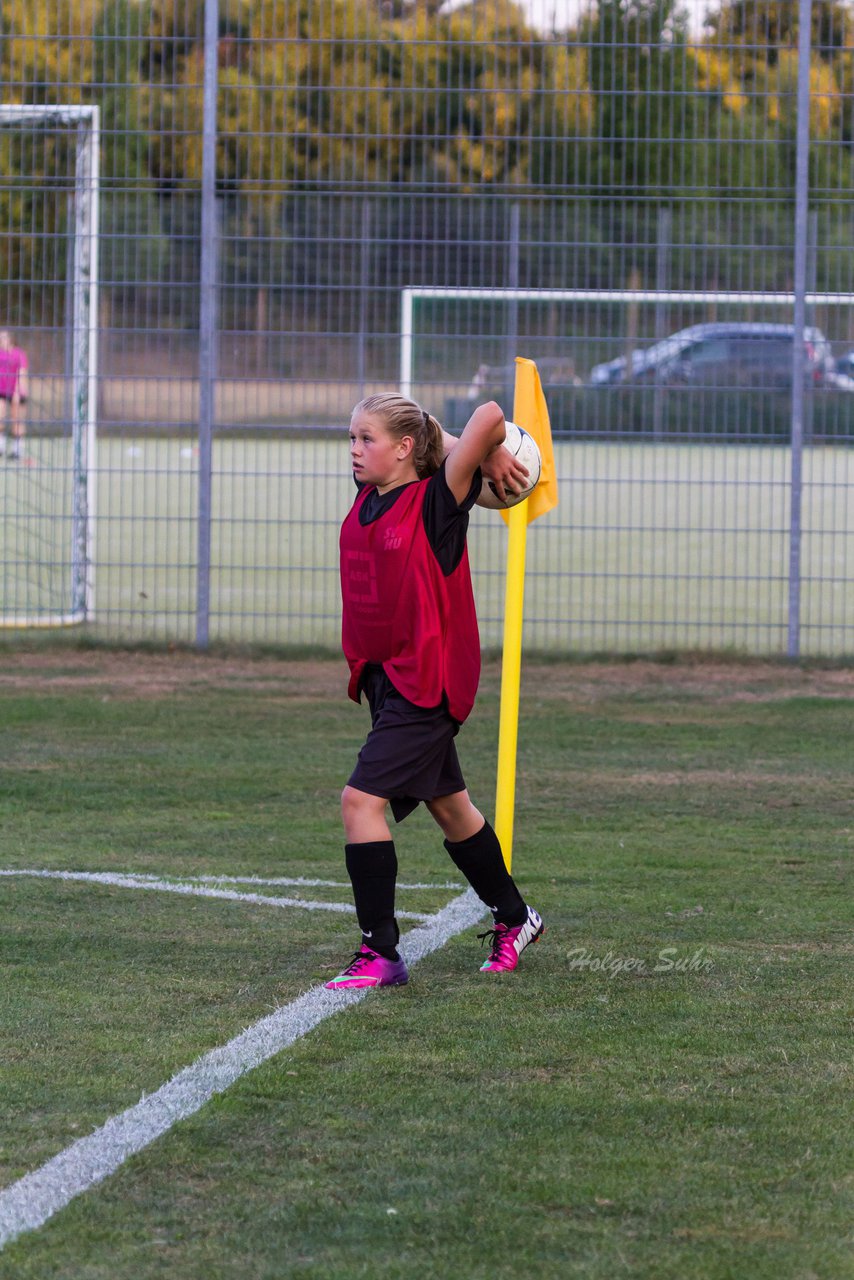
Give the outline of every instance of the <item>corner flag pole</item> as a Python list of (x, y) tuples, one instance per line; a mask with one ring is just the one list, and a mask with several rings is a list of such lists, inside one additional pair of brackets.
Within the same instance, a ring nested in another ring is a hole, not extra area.
[(523, 503), (510, 509), (508, 515), (509, 530), (502, 659), (498, 755), (495, 812), (495, 828), (507, 867), (511, 870), (515, 803), (516, 766), (521, 673), (522, 632), (527, 531), (527, 514)]
[(512, 859), (521, 668), (522, 637), (527, 529), (528, 524), (554, 507), (558, 502), (556, 472), (548, 413), (536, 366), (532, 361), (517, 357), (513, 420), (533, 436), (540, 450), (542, 465), (540, 482), (527, 500), (502, 513), (509, 529), (505, 605), (495, 817), (494, 828), (499, 839), (508, 871), (512, 864)]

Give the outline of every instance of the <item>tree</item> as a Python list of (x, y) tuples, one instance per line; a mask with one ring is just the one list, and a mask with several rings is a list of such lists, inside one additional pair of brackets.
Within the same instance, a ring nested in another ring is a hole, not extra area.
[[(776, 65), (782, 50), (798, 48), (799, 7), (796, 0), (725, 0), (719, 10), (710, 12), (706, 20), (714, 42), (729, 46), (743, 46), (747, 52), (747, 62), (763, 61), (770, 66)], [(835, 61), (850, 44), (851, 18), (846, 6), (838, 0), (813, 0), (811, 42), (814, 56), (829, 62)]]
[(597, 14), (585, 20), (579, 32), (580, 42), (587, 45), (591, 94), (596, 105), (595, 125), (599, 151), (594, 180), (596, 185), (625, 192), (642, 189), (665, 197), (684, 182), (686, 173), (694, 171), (696, 154), (687, 150), (698, 135), (698, 102), (691, 60), (687, 54), (687, 19), (674, 0), (601, 0)]

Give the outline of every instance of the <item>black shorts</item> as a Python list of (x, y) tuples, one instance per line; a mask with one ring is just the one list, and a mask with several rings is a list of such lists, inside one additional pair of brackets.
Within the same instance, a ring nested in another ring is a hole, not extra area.
[[(10, 404), (13, 402), (14, 396), (14, 392), (11, 396), (4, 393), (0, 393), (0, 400)], [(26, 405), (27, 401), (27, 396), (19, 394), (18, 399), (20, 405)]]
[(444, 704), (433, 708), (422, 708), (409, 701), (394, 688), (382, 668), (367, 667), (362, 685), (371, 709), (372, 727), (358, 757), (356, 766), (347, 783), (356, 789), (389, 800), (395, 821), (401, 823), (420, 803), (462, 791), (465, 785), (453, 739), (460, 728)]

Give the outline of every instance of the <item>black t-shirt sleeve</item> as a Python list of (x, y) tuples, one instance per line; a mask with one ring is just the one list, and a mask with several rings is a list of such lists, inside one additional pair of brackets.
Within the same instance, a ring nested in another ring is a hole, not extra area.
[(464, 552), (469, 521), (469, 513), (481, 491), (482, 479), (480, 469), (475, 473), (470, 490), (462, 504), (458, 504), (447, 483), (444, 461), (440, 468), (429, 480), (425, 494), (422, 516), (429, 543), (445, 576), (449, 576), (457, 567)]

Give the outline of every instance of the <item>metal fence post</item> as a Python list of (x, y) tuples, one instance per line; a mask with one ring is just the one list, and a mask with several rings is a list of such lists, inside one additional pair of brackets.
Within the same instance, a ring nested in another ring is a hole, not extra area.
[[(518, 349), (518, 301), (511, 296), (509, 303), (504, 362), (505, 366), (503, 395), (506, 412), (512, 412), (515, 381), (515, 358), (520, 353)], [(520, 204), (514, 200), (509, 206), (508, 251), (507, 285), (513, 290), (519, 288), (520, 218)]]
[[(663, 206), (658, 209), (656, 268), (656, 290), (663, 294), (667, 290), (668, 267), (668, 254), (671, 238), (671, 211), (667, 206)], [(656, 440), (662, 440), (664, 424), (664, 389), (657, 379), (653, 394), (653, 433)], [(655, 341), (660, 341), (666, 336), (668, 329), (667, 301), (662, 300), (655, 305)]]
[(791, 449), (788, 609), (788, 657), (799, 657), (800, 643), (803, 455), (804, 429), (805, 367), (804, 330), (805, 326), (809, 214), (809, 144), (811, 17), (811, 0), (799, 0), (798, 80), (797, 89), (795, 220), (794, 235), (794, 294), (792, 374)]
[(357, 365), (356, 381), (359, 389), (358, 393), (360, 401), (366, 394), (366, 373), (367, 331), (369, 320), (368, 304), (371, 272), (372, 208), (367, 196), (362, 202), (361, 215), (360, 256), (360, 278), (358, 308)]
[(205, 649), (209, 642), (211, 526), (212, 439), (215, 406), (214, 401), (216, 370), (217, 314), (217, 266), (219, 250), (216, 199), (216, 169), (219, 11), (218, 0), (205, 0), (202, 144), (200, 301), (199, 336), (198, 517), (197, 543), (196, 646)]

